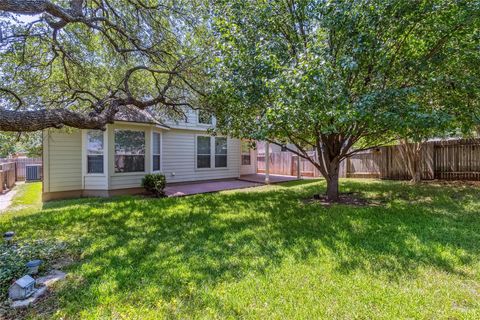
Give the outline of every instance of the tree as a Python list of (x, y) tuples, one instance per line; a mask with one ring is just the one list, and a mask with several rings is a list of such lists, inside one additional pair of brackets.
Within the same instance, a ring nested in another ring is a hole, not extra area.
[(191, 14), (189, 1), (111, 0), (70, 0), (66, 1), (30, 0), (2, 0), (0, 4), (0, 131), (34, 131), (52, 127), (58, 128), (65, 125), (70, 127), (103, 129), (107, 123), (111, 123), (120, 106), (130, 105), (143, 109), (161, 106), (172, 109), (192, 105), (199, 93), (195, 85), (202, 72), (197, 66), (202, 59), (202, 53), (192, 49), (195, 21)]
[(0, 132), (0, 158), (4, 158), (8, 157), (17, 153), (25, 153), (29, 157), (41, 157), (42, 136), (41, 132), (20, 133), (16, 132)]
[[(449, 70), (455, 63), (444, 63), (454, 58), (458, 65), (468, 66), (465, 61), (474, 44), (478, 45), (479, 1), (409, 1), (405, 0), (323, 1), (295, 0), (263, 1), (259, 0), (241, 1), (217, 1), (212, 9), (212, 36), (215, 40), (216, 55), (212, 59), (212, 88), (207, 100), (217, 117), (217, 128), (238, 137), (269, 141), (281, 145), (289, 142), (295, 144), (297, 150), (289, 150), (310, 161), (322, 174), (327, 182), (327, 200), (336, 201), (339, 196), (339, 166), (341, 161), (355, 152), (380, 145), (395, 136), (395, 130), (415, 118), (415, 102), (428, 92), (450, 85), (447, 81)], [(307, 152), (308, 147), (316, 149), (316, 156), (312, 158)], [(406, 110), (414, 114), (408, 118), (399, 117)], [(458, 88), (467, 84), (457, 83)]]

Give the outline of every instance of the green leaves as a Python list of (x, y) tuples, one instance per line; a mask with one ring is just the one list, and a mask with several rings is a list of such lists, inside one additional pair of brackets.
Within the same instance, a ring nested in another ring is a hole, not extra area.
[[(433, 135), (444, 134), (474, 121), (467, 120), (469, 111), (466, 105), (477, 104), (478, 89), (473, 89), (479, 78), (461, 76), (470, 73), (479, 62), (478, 46), (479, 8), (478, 1), (423, 1), (419, 3), (408, 1), (339, 1), (317, 2), (311, 1), (269, 2), (253, 1), (233, 1), (213, 5), (214, 14), (211, 31), (217, 42), (216, 55), (212, 62), (214, 94), (209, 103), (216, 107), (219, 129), (243, 137), (289, 139), (293, 136), (309, 139), (320, 134), (352, 135), (357, 138), (373, 136), (376, 144), (379, 136), (388, 137), (395, 134), (426, 130), (424, 134)], [(215, 102), (219, 96), (222, 106)]]

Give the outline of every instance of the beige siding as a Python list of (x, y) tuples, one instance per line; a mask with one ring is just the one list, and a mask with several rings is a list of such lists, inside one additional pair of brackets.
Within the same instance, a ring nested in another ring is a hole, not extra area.
[[(257, 163), (256, 155), (256, 151), (252, 149), (250, 151), (250, 165), (241, 165), (240, 168), (240, 174), (243, 175), (251, 174), (255, 174), (257, 171), (256, 163)], [(241, 162), (241, 154), (240, 157), (240, 164)]]
[(84, 177), (84, 189), (89, 190), (104, 190), (108, 189), (107, 181), (106, 176), (94, 176), (86, 174)]
[(44, 187), (44, 192), (53, 192), (74, 190), (78, 190), (82, 188), (82, 145), (81, 130), (76, 130), (69, 132), (54, 130), (44, 130), (44, 172), (45, 176)]
[(238, 177), (240, 172), (240, 141), (237, 139), (232, 139), (228, 138), (227, 143), (227, 168), (196, 169), (196, 144), (195, 142), (197, 134), (204, 134), (204, 132), (198, 131), (174, 130), (163, 132), (163, 152), (162, 156), (163, 164), (163, 171), (169, 183), (177, 182), (216, 179), (231, 178)]
[[(152, 171), (152, 155), (151, 134), (153, 130), (162, 133), (161, 162), (161, 168), (169, 183), (191, 181), (230, 178), (237, 178), (240, 174), (240, 140), (228, 138), (227, 168), (196, 169), (196, 138), (198, 134), (205, 135), (205, 131), (197, 130), (182, 130), (178, 129), (162, 130), (148, 125), (117, 123), (113, 125), (108, 125), (105, 142), (105, 175), (86, 175), (86, 138), (85, 131), (78, 130), (68, 133), (57, 130), (45, 130), (44, 135), (44, 193), (77, 190), (114, 190), (140, 187), (143, 176)], [(124, 129), (145, 131), (146, 141), (145, 172), (139, 173), (114, 173), (114, 129)]]

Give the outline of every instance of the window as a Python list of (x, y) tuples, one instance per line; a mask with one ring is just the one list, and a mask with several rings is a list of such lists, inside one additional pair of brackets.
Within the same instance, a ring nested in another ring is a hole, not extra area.
[(197, 136), (197, 168), (210, 168), (211, 164), (211, 146), (210, 137), (206, 136)]
[[(227, 167), (227, 137), (222, 137), (197, 136), (197, 168), (211, 168), (213, 163), (215, 168), (222, 168)], [(214, 152), (213, 154), (212, 149)]]
[(160, 171), (160, 141), (161, 143), (160, 134), (155, 132), (153, 134), (152, 141), (153, 145), (152, 152), (152, 162), (153, 166), (152, 167), (153, 171)]
[(145, 172), (145, 132), (141, 131), (123, 130), (115, 130), (115, 173), (126, 172)]
[(242, 142), (241, 151), (241, 164), (244, 165), (251, 165), (251, 160), (250, 147), (249, 142), (245, 141)]
[(198, 113), (198, 123), (203, 124), (210, 124), (210, 126), (213, 122), (213, 118), (211, 114), (207, 111), (203, 110), (199, 110)]
[(216, 168), (221, 167), (227, 167), (227, 138), (225, 137), (215, 137), (215, 166)]
[(91, 130), (87, 132), (87, 173), (104, 173), (104, 133), (99, 130)]

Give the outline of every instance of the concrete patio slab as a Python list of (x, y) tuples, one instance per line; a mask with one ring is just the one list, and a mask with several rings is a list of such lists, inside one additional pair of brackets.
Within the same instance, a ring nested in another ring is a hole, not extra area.
[[(257, 183), (265, 184), (265, 174), (261, 173), (260, 173), (255, 174), (243, 175), (239, 178), (239, 180)], [(297, 177), (293, 176), (281, 175), (270, 174), (269, 177), (270, 183), (272, 184), (290, 181), (298, 180)]]
[(190, 195), (204, 193), (216, 192), (226, 190), (238, 189), (245, 188), (256, 187), (262, 184), (247, 181), (243, 181), (236, 179), (229, 179), (227, 180), (210, 181), (200, 182), (196, 182), (181, 184), (168, 185), (165, 189), (165, 194), (169, 197), (174, 197)]

